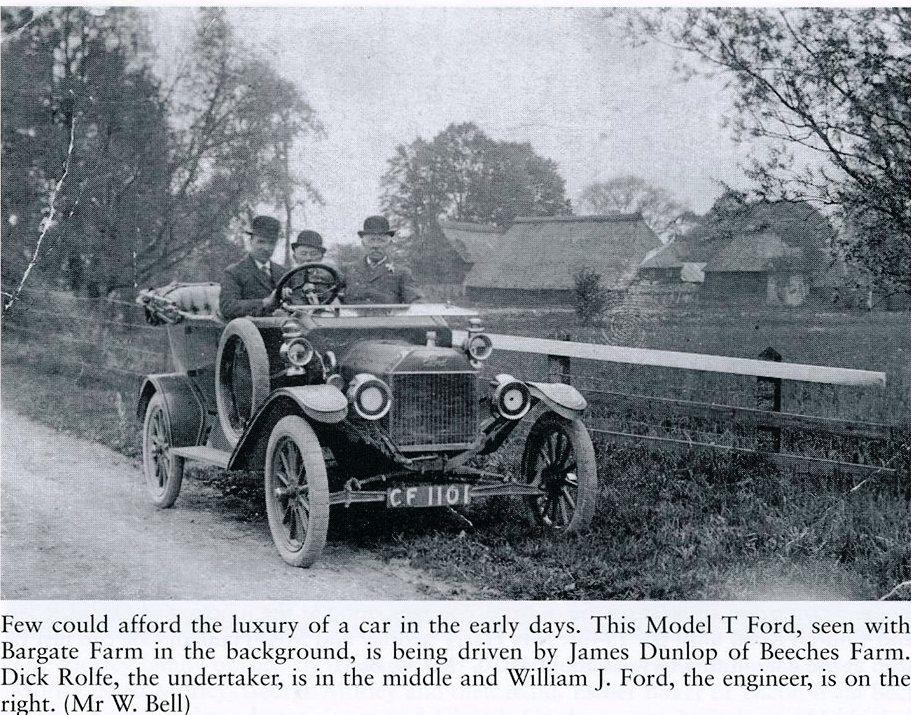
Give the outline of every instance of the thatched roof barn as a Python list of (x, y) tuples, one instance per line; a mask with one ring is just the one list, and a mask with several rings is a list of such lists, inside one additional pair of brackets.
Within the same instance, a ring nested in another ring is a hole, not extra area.
[(574, 285), (574, 273), (585, 266), (600, 274), (602, 286), (611, 291), (624, 291), (635, 276), (638, 266), (649, 252), (661, 246), (659, 239), (643, 220), (639, 213), (596, 216), (583, 216), (518, 218), (511, 227), (497, 242), (497, 249), (485, 260), (476, 262), (464, 281), (468, 297), (484, 302), (513, 305), (569, 303)]
[(480, 261), (484, 261), (489, 259), (496, 246), (497, 241), (505, 231), (495, 224), (478, 224), (465, 222), (445, 221), (440, 221), (440, 226), (446, 239), (458, 254), (468, 269)]
[(721, 298), (731, 302), (764, 300), (770, 304), (801, 305), (809, 295), (813, 267), (808, 265), (803, 248), (787, 245), (781, 237), (769, 230), (760, 230), (745, 233), (733, 239), (705, 266), (705, 279), (704, 288), (708, 297)]
[(832, 239), (832, 230), (826, 218), (806, 204), (781, 202), (737, 203), (729, 207), (722, 198), (697, 227), (687, 235), (669, 244), (644, 260), (640, 266), (638, 280), (642, 291), (650, 286), (661, 290), (670, 286), (700, 285), (701, 298), (729, 303), (743, 302), (797, 305), (805, 302), (814, 283), (814, 277), (825, 265), (825, 252)]

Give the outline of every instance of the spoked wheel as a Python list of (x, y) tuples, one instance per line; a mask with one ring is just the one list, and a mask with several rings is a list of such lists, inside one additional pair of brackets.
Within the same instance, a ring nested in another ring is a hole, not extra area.
[(325, 464), (318, 438), (308, 423), (299, 416), (289, 416), (280, 420), (273, 429), (267, 447), (265, 469), (265, 495), (268, 520), (274, 543), (285, 563), (297, 567), (308, 567), (316, 561), (325, 545), (329, 516), (329, 493)]
[(542, 496), (526, 498), (534, 522), (557, 531), (570, 532), (580, 531), (588, 527), (593, 517), (599, 489), (594, 450), (588, 432), (580, 418), (569, 420), (549, 411), (538, 419), (530, 430), (522, 460), (522, 480), (538, 486), (545, 492)]
[(157, 392), (151, 399), (146, 410), (143, 431), (143, 470), (146, 488), (154, 505), (160, 508), (172, 507), (177, 498), (181, 488), (184, 470), (184, 459), (171, 452), (171, 432), (169, 418), (163, 397)]

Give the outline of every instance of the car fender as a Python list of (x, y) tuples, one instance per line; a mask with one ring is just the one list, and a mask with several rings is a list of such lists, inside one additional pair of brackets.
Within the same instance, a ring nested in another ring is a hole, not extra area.
[(570, 385), (559, 383), (526, 382), (533, 399), (536, 398), (547, 405), (551, 410), (568, 419), (574, 419), (580, 416), (587, 406), (586, 400), (578, 390)]
[(334, 424), (344, 420), (347, 415), (348, 401), (346, 397), (337, 387), (325, 384), (279, 388), (272, 393), (264, 406), (277, 399), (284, 397), (291, 397), (309, 418), (321, 423)]
[(136, 414), (141, 422), (144, 418), (147, 407), (153, 395), (157, 393), (162, 395), (167, 412), (171, 433), (171, 442), (173, 446), (196, 446), (204, 443), (205, 425), (205, 408), (202, 400), (189, 377), (182, 373), (148, 375), (140, 388)]
[(229, 460), (228, 469), (244, 469), (258, 462), (264, 453), (258, 454), (266, 440), (272, 424), (285, 415), (300, 411), (309, 421), (326, 424), (335, 424), (345, 419), (348, 412), (348, 401), (344, 394), (336, 387), (326, 384), (285, 387), (274, 390), (256, 413), (244, 431)]

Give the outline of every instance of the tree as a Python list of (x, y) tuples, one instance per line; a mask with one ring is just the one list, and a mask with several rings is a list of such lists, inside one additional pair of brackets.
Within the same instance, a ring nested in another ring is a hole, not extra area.
[(140, 273), (146, 277), (173, 269), (191, 256), (208, 264), (211, 258), (222, 263), (223, 245), (233, 228), (251, 208), (261, 202), (296, 206), (301, 199), (295, 191), (311, 187), (305, 180), (292, 175), (287, 159), (296, 140), (322, 132), (313, 112), (294, 85), (278, 76), (269, 63), (254, 54), (236, 38), (222, 8), (200, 9), (190, 63), (173, 80), (168, 96), (172, 111), (171, 189), (168, 205), (140, 259)]
[(315, 117), (312, 109), (303, 99), (292, 83), (276, 74), (268, 64), (254, 61), (250, 66), (249, 85), (257, 87), (258, 92), (271, 98), (277, 109), (270, 144), (266, 147), (267, 155), (264, 173), (263, 198), (285, 212), (285, 264), (291, 266), (291, 244), (294, 238), (293, 217), (295, 209), (304, 208), (309, 204), (323, 205), (323, 199), (316, 187), (296, 170), (291, 160), (301, 134), (309, 134), (320, 138), (324, 133), (322, 125)]
[[(295, 87), (237, 40), (221, 9), (200, 10), (198, 30), (188, 60), (166, 89), (152, 70), (150, 42), (137, 10), (115, 7), (100, 11), (74, 7), (50, 9), (36, 16), (25, 10), (4, 10), (3, 81), (3, 214), (11, 230), (4, 233), (3, 283), (17, 280), (32, 257), (51, 278), (62, 271), (72, 289), (102, 295), (182, 273), (193, 280), (212, 276), (234, 255), (228, 238), (249, 206), (264, 202), (293, 207), (319, 196), (306, 180), (294, 174), (289, 157), (301, 137), (321, 131), (312, 110)], [(55, 194), (56, 214), (62, 218), (48, 233), (40, 250), (33, 250), (49, 207), (47, 199), (61, 173), (72, 127), (75, 131), (66, 181)]]
[(804, 200), (831, 211), (848, 230), (843, 232), (843, 251), (881, 280), (911, 293), (911, 101), (911, 10), (903, 8), (832, 9), (778, 9), (716, 8), (643, 12), (629, 15), (630, 36), (639, 41), (654, 39), (675, 46), (694, 59), (687, 71), (721, 72), (733, 92), (735, 114), (730, 123), (735, 139), (754, 143), (753, 159), (746, 169), (757, 185), (757, 194), (768, 199)]
[[(135, 11), (124, 9), (95, 14), (79, 8), (60, 8), (26, 19), (24, 14), (4, 15), (4, 26), (18, 25), (19, 29), (3, 47), (4, 96), (14, 98), (3, 103), (3, 136), (4, 162), (3, 205), (6, 216), (15, 218), (16, 230), (5, 247), (28, 248), (38, 234), (44, 236), (40, 218), (49, 210), (45, 199), (49, 186), (60, 174), (63, 154), (67, 156), (67, 180), (54, 195), (56, 214), (65, 218), (49, 231), (47, 247), (33, 253), (35, 261), (48, 257), (53, 259), (48, 267), (53, 273), (62, 267), (75, 290), (85, 281), (106, 277), (131, 264), (131, 248), (148, 216), (154, 213), (167, 191), (165, 167), (168, 132), (165, 109), (158, 96), (158, 85), (144, 60), (147, 46)], [(22, 270), (13, 260), (13, 273)]]
[(631, 175), (621, 175), (606, 181), (591, 184), (584, 189), (581, 198), (582, 207), (594, 213), (640, 213), (647, 224), (663, 242), (667, 242), (684, 232), (691, 223), (693, 215), (692, 211), (677, 201), (665, 190), (651, 185), (641, 178)]
[(584, 325), (589, 325), (600, 320), (606, 310), (608, 302), (607, 292), (601, 282), (601, 275), (589, 267), (583, 267), (573, 273), (573, 305), (578, 318)]
[(518, 216), (551, 216), (571, 213), (571, 205), (565, 194), (565, 184), (554, 161), (539, 156), (528, 143), (499, 142), (490, 138), (473, 123), (451, 124), (429, 141), (419, 137), (410, 144), (398, 146), (382, 179), (382, 208), (400, 232), (400, 245), (411, 263), (431, 264), (446, 259), (453, 252), (446, 245), (438, 223), (441, 219), (508, 225)]

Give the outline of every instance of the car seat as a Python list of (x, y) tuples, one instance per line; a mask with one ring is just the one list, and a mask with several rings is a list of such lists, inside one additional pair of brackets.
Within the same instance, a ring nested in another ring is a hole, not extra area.
[(185, 319), (210, 321), (224, 323), (219, 308), (221, 285), (210, 281), (209, 283), (172, 283), (159, 288), (141, 291), (137, 301), (146, 308), (150, 321), (155, 322), (175, 323)]

